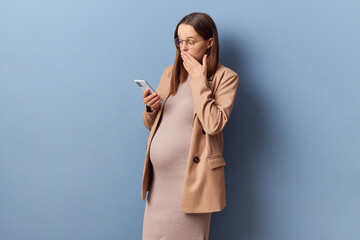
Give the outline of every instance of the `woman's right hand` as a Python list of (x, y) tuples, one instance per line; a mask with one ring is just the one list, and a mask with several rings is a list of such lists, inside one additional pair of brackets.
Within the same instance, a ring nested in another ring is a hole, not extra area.
[(160, 105), (161, 97), (156, 93), (154, 93), (150, 94), (149, 89), (146, 89), (144, 92), (143, 97), (143, 101), (146, 106), (150, 107), (152, 111), (153, 111), (160, 107)]

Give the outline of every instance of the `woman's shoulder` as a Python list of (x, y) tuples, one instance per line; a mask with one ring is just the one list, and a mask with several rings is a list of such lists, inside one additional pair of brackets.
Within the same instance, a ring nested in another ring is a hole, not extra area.
[(226, 74), (230, 76), (231, 75), (237, 75), (237, 73), (233, 70), (228, 67), (225, 66), (219, 63), (218, 66), (217, 71), (216, 69), (215, 75), (221, 75)]
[(166, 66), (165, 71), (164, 69), (164, 73), (171, 73), (173, 68), (174, 64)]
[(170, 83), (171, 76), (172, 72), (173, 65), (169, 65), (165, 67), (165, 70), (164, 70), (159, 83), (158, 87), (162, 87), (164, 85), (169, 85)]
[(233, 70), (228, 67), (225, 66), (219, 63), (217, 69), (213, 75), (209, 77), (209, 80), (212, 81), (218, 82), (227, 81), (227, 79), (233, 79), (237, 80), (238, 78), (238, 74)]

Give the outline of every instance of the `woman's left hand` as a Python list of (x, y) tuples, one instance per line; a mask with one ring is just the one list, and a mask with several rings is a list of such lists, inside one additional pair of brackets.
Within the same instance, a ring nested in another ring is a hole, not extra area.
[(183, 64), (190, 77), (193, 78), (199, 77), (204, 75), (206, 78), (207, 74), (207, 66), (206, 62), (207, 58), (207, 54), (206, 53), (203, 57), (203, 63), (202, 65), (190, 54), (186, 52), (181, 52), (181, 56), (183, 60)]

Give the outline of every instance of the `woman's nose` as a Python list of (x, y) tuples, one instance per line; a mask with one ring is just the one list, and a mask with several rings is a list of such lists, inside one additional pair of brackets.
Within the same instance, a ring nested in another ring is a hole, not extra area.
[(187, 50), (187, 45), (184, 43), (183, 43), (180, 48), (181, 50), (182, 51)]

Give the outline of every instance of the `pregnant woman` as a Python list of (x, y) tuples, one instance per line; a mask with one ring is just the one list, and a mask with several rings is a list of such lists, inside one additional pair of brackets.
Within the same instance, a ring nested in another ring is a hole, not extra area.
[(150, 130), (145, 159), (142, 181), (142, 200), (144, 201), (148, 192), (143, 221), (143, 240), (209, 240), (211, 213), (221, 211), (226, 205), (224, 168), (226, 164), (223, 155), (223, 135), (222, 131), (229, 118), (233, 106), (238, 84), (238, 76), (235, 72), (219, 63), (219, 45), (216, 25), (210, 16), (204, 13), (195, 12), (186, 16), (177, 24), (174, 35), (174, 41), (176, 49), (175, 64), (166, 67), (156, 89), (156, 93), (150, 94), (148, 89), (143, 93), (143, 100), (146, 106), (143, 115), (144, 124)]

